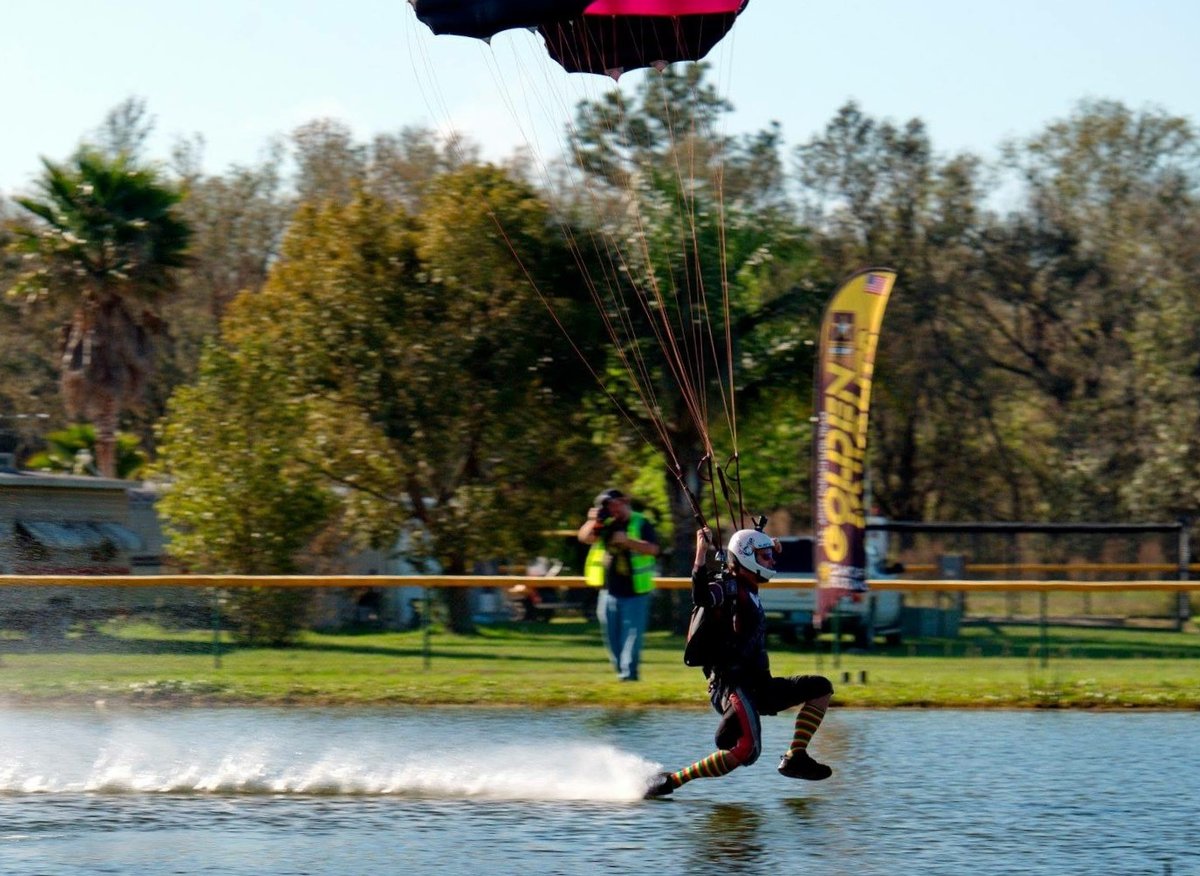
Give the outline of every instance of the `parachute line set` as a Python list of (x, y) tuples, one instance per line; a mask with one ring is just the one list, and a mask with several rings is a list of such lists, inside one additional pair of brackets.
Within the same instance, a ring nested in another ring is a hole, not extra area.
[[(502, 240), (512, 252), (534, 292), (610, 400), (643, 440), (664, 453), (698, 524), (708, 526), (698, 492), (711, 491), (716, 541), (721, 544), (721, 503), (725, 504), (735, 530), (748, 524), (741, 490), (733, 382), (734, 364), (720, 162), (711, 181), (718, 226), (721, 315), (712, 315), (701, 266), (696, 198), (682, 194), (674, 208), (683, 231), (666, 256), (681, 261), (682, 281), (669, 271), (666, 290), (652, 269), (639, 273), (634, 264), (652, 265), (662, 243), (651, 242), (634, 175), (623, 181), (629, 232), (621, 235), (605, 228), (589, 228), (582, 242), (565, 220), (559, 220), (565, 239), (641, 409), (659, 439), (651, 442), (573, 338), (550, 298), (521, 259), (500, 218), (488, 210)], [(471, 37), (491, 44), (499, 32), (522, 29), (537, 32), (548, 56), (569, 74), (595, 74), (615, 81), (626, 72), (648, 67), (661, 73), (671, 64), (702, 60), (728, 34), (749, 0), (409, 0), (417, 18), (437, 36)], [(705, 452), (692, 478), (678, 458), (655, 386), (655, 376), (665, 368)], [(702, 141), (694, 113), (680, 123), (665, 91), (662, 106), (654, 109), (669, 133), (671, 168), (679, 193), (687, 192), (697, 170), (695, 155), (678, 144)], [(723, 466), (716, 464), (710, 436), (707, 387), (712, 380), (718, 385), (734, 449)], [(493, 75), (511, 113), (521, 105), (554, 99), (554, 89), (511, 88), (509, 78), (499, 71)], [(593, 103), (610, 111), (603, 134), (618, 141), (625, 118), (623, 98), (608, 91)], [(590, 177), (575, 149), (568, 149), (575, 161), (574, 172), (598, 216), (613, 210)], [(659, 347), (648, 359), (636, 331), (640, 320)], [(534, 159), (538, 160), (528, 125), (518, 123)], [(549, 189), (557, 178), (545, 164), (540, 168)], [(714, 334), (713, 317), (723, 320), (723, 338)], [(585, 255), (585, 247), (596, 256), (593, 264)], [(568, 141), (579, 134), (569, 125)], [(760, 529), (766, 518), (753, 521)]]

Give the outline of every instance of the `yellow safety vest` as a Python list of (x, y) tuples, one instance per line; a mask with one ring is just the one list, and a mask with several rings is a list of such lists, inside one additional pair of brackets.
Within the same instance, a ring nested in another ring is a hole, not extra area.
[[(632, 586), (635, 594), (643, 594), (654, 590), (654, 575), (656, 564), (653, 556), (630, 551), (630, 557)], [(605, 545), (602, 537), (592, 544), (585, 561), (585, 579), (587, 584), (594, 587), (602, 587), (605, 583)], [(626, 532), (630, 539), (640, 540), (642, 525), (645, 519), (640, 513), (632, 512)]]

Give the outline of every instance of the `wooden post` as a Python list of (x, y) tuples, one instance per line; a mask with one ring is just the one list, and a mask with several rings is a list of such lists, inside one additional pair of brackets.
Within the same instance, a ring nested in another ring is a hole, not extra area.
[(214, 665), (214, 669), (221, 669), (220, 641), (220, 591), (217, 587), (212, 589), (212, 649)]
[(840, 648), (841, 630), (841, 622), (840, 603), (840, 598), (834, 605), (834, 611), (832, 619), (833, 623), (833, 646), (834, 668), (840, 668), (841, 664)]
[[(1178, 537), (1178, 580), (1185, 581), (1189, 579), (1190, 551), (1190, 530), (1192, 522), (1190, 516), (1184, 515), (1179, 518), (1180, 527)], [(1190, 593), (1186, 590), (1180, 590), (1177, 594), (1176, 619), (1176, 631), (1182, 631), (1190, 617)]]
[(423, 666), (427, 671), (431, 666), (431, 616), (432, 612), (431, 603), (431, 588), (425, 586), (424, 593), (424, 602), (422, 615), (423, 633)]
[(1043, 668), (1048, 665), (1048, 636), (1047, 615), (1048, 595), (1046, 591), (1042, 589), (1039, 593), (1040, 652), (1041, 650), (1040, 663)]

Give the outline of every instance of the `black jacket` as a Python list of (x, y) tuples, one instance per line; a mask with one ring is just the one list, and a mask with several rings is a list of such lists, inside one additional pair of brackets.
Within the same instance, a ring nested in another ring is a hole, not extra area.
[(713, 614), (709, 622), (716, 623), (721, 633), (722, 645), (716, 649), (717, 657), (709, 669), (725, 682), (750, 683), (769, 677), (769, 658), (766, 646), (766, 619), (757, 586), (746, 584), (733, 575), (721, 569), (703, 568), (692, 573), (692, 602)]

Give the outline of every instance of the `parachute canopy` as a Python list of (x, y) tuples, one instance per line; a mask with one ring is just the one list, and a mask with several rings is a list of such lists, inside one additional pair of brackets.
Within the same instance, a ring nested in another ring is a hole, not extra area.
[(617, 75), (627, 70), (643, 67), (661, 68), (673, 62), (700, 60), (726, 35), (749, 0), (410, 0), (418, 17), (436, 34), (452, 34), (485, 39), (510, 28), (536, 28), (544, 39), (548, 53), (567, 71)]
[(536, 28), (542, 24), (563, 21), (580, 16), (593, 0), (410, 0), (418, 18), (437, 35), (446, 34), (488, 39), (500, 31), (517, 28)]

